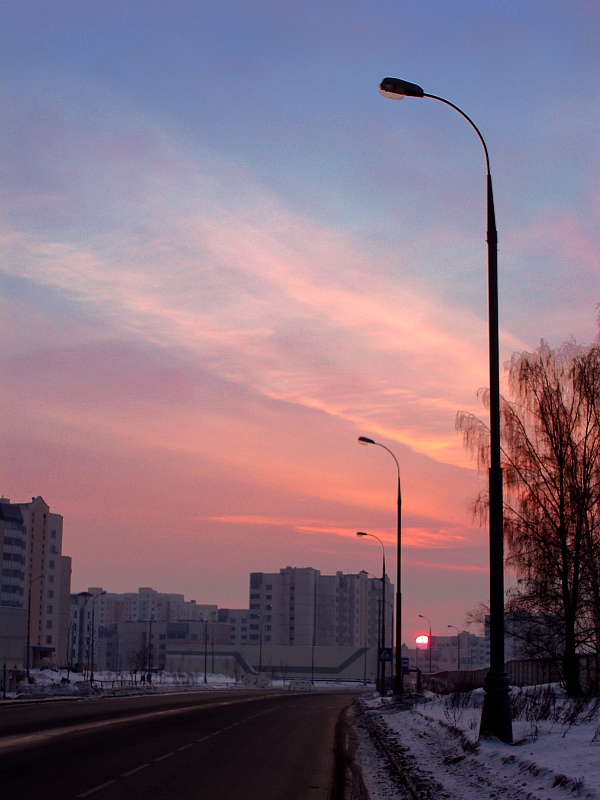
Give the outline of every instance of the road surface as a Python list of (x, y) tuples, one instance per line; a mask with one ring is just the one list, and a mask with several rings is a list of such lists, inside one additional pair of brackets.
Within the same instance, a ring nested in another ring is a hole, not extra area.
[(338, 719), (353, 697), (339, 692), (300, 694), (265, 692), (228, 692), (85, 701), (0, 709), (0, 794), (8, 800), (29, 800), (36, 797), (58, 800), (230, 800), (331, 800), (336, 786), (335, 732)]

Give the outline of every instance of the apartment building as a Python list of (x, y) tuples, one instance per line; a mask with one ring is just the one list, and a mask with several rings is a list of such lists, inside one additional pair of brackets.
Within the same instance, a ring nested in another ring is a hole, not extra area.
[[(183, 594), (161, 593), (150, 587), (140, 587), (137, 592), (121, 593), (106, 592), (102, 587), (89, 587), (87, 591), (71, 595), (71, 611), (69, 657), (69, 663), (74, 666), (88, 665), (91, 660), (91, 641), (95, 641), (94, 654), (97, 658), (96, 644), (100, 647), (105, 632), (122, 623), (141, 623), (140, 631), (149, 625), (151, 630), (153, 624), (166, 622), (177, 623), (193, 622), (204, 623), (218, 610), (216, 604), (197, 604), (195, 600), (186, 601)], [(108, 660), (111, 664), (114, 659), (109, 656)], [(129, 626), (128, 631), (134, 630)]]
[(384, 602), (381, 580), (369, 577), (367, 573), (347, 574), (339, 572), (331, 576), (324, 576), (314, 568), (297, 568), (288, 566), (277, 573), (254, 572), (250, 574), (249, 612), (247, 628), (248, 644), (262, 643), (276, 645), (376, 647), (380, 644), (382, 612), (387, 620), (385, 628), (385, 645), (390, 647), (393, 637), (393, 610), (394, 588), (386, 575), (385, 598)]
[(223, 608), (214, 613), (210, 617), (211, 621), (230, 625), (230, 644), (238, 646), (243, 646), (250, 643), (249, 636), (250, 636), (249, 627), (249, 609), (235, 609)]
[(0, 605), (4, 610), (0, 624), (10, 625), (10, 631), (0, 632), (0, 639), (14, 639), (15, 625), (19, 618), (25, 621), (24, 630), (20, 631), (22, 653), (21, 666), (30, 667), (46, 664), (63, 665), (67, 658), (71, 569), (71, 558), (62, 555), (63, 517), (51, 512), (48, 505), (40, 495), (27, 503), (11, 503), (9, 499), (0, 498), (0, 547), (2, 551), (2, 579), (0, 595)]

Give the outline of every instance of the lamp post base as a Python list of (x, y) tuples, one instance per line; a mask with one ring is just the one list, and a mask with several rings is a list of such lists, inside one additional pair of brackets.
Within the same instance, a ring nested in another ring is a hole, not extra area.
[(511, 744), (513, 740), (512, 733), (512, 720), (509, 695), (510, 689), (510, 683), (507, 673), (489, 671), (486, 677), (484, 685), (485, 695), (484, 699), (479, 733), (482, 738), (494, 736), (507, 744)]

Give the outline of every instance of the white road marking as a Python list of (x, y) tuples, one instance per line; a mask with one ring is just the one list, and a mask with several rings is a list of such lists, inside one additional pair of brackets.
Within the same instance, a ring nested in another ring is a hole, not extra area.
[(77, 798), (84, 798), (105, 788), (117, 782), (114, 780), (110, 780), (87, 791), (78, 795)]
[(149, 763), (145, 763), (121, 775), (122, 778), (126, 778), (150, 766)]
[(168, 758), (172, 757), (175, 753), (174, 752), (170, 752), (162, 756), (158, 757), (154, 759), (154, 762), (159, 762)]

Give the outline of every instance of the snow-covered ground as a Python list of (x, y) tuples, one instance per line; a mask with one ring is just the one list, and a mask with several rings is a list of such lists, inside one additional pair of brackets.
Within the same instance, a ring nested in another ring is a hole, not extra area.
[[(513, 745), (506, 745), (494, 739), (477, 741), (482, 699), (482, 691), (445, 697), (432, 696), (401, 711), (395, 700), (375, 698), (363, 701), (364, 712), (375, 724), (386, 749), (412, 774), (420, 798), (464, 800), (566, 800), (573, 797), (600, 798), (600, 701), (595, 699), (578, 704), (568, 700), (557, 686), (513, 690)], [(403, 789), (393, 772), (367, 743), (364, 729), (358, 756), (372, 800), (412, 797), (409, 791)]]
[[(112, 691), (153, 692), (164, 692), (223, 688), (235, 685), (234, 679), (226, 676), (208, 673), (204, 682), (204, 673), (166, 673), (153, 675), (151, 683), (141, 680), (140, 673), (135, 677), (128, 673), (95, 672), (93, 692)], [(27, 695), (80, 696), (92, 693), (92, 687), (84, 674), (49, 668), (31, 670), (32, 683), (20, 683), (15, 692), (7, 692), (7, 699)]]
[(259, 688), (289, 689), (291, 684), (304, 684), (295, 690), (303, 691), (306, 684), (310, 690), (356, 689), (356, 682), (323, 681), (317, 682), (310, 688), (310, 682), (278, 679), (272, 679), (265, 673), (255, 682), (236, 681), (233, 677), (218, 674), (199, 672), (176, 673), (164, 672), (153, 675), (151, 683), (146, 680), (141, 681), (141, 675), (133, 676), (129, 673), (95, 672), (93, 688), (84, 674), (49, 668), (31, 670), (32, 683), (20, 683), (15, 691), (5, 693), (8, 700), (29, 695), (33, 697), (54, 696), (85, 696), (104, 693), (153, 693), (209, 690), (231, 688), (251, 688), (255, 686)]

